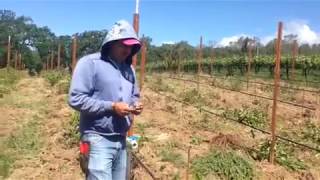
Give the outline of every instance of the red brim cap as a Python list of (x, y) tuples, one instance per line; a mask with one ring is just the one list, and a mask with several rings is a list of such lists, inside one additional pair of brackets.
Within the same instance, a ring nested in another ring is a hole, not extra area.
[(128, 46), (137, 45), (137, 44), (140, 45), (140, 41), (139, 41), (135, 39), (126, 39), (122, 41), (123, 44)]

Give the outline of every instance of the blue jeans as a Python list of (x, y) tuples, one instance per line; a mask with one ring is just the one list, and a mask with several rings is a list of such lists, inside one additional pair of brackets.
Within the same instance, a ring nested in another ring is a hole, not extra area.
[(126, 138), (123, 136), (103, 136), (96, 134), (91, 133), (87, 134), (83, 134), (82, 141), (88, 141), (90, 144), (89, 159), (87, 180), (125, 180), (126, 178), (127, 159), (126, 144)]

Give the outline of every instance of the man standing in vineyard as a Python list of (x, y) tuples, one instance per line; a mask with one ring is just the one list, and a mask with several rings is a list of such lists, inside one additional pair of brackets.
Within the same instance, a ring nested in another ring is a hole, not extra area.
[(69, 105), (80, 112), (80, 123), (81, 143), (87, 143), (88, 158), (87, 179), (112, 180), (122, 180), (126, 179), (127, 154), (126, 151), (126, 134), (132, 124), (130, 114), (139, 115), (144, 107), (139, 101), (140, 94), (138, 88), (134, 70), (131, 65), (133, 56), (140, 50), (141, 45), (133, 28), (127, 21), (122, 20), (115, 23), (104, 39), (100, 53), (91, 54), (81, 58), (78, 62), (74, 71), (69, 92)]

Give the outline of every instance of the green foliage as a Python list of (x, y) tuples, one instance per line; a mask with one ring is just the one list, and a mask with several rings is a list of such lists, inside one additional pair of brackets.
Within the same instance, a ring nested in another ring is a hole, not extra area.
[(161, 161), (163, 161), (170, 162), (179, 167), (183, 166), (185, 163), (181, 154), (178, 153), (173, 151), (172, 149), (162, 149), (159, 155), (160, 155), (161, 159)]
[(211, 174), (213, 174), (222, 178), (239, 180), (248, 179), (254, 179), (254, 172), (251, 164), (246, 160), (232, 151), (227, 152), (217, 151), (212, 151), (208, 155), (193, 160), (192, 165), (192, 172), (196, 179), (202, 179)]
[(206, 105), (210, 104), (209, 103), (205, 96), (201, 94), (198, 90), (194, 88), (195, 89), (188, 90), (184, 92), (183, 92), (178, 96), (181, 97), (183, 101), (191, 104), (201, 106)]
[(78, 111), (74, 111), (72, 114), (71, 119), (68, 123), (66, 127), (66, 131), (64, 135), (65, 141), (64, 141), (67, 146), (72, 147), (78, 144), (80, 139), (79, 125), (80, 117), (80, 113)]
[(151, 88), (156, 91), (168, 92), (172, 92), (173, 90), (173, 88), (164, 82), (162, 78), (160, 77), (156, 77), (156, 81), (153, 81), (152, 84)]
[(266, 127), (267, 118), (267, 114), (264, 112), (257, 109), (253, 109), (246, 108), (242, 109), (238, 109), (230, 110), (226, 110), (223, 114), (224, 117), (233, 119), (247, 124), (255, 127), (262, 128)]
[(151, 126), (149, 125), (151, 124), (145, 123), (138, 123), (136, 124), (137, 132), (141, 137), (139, 138), (139, 142), (138, 142), (140, 147), (144, 145), (147, 141), (148, 143), (150, 139), (146, 136), (145, 129)]
[(310, 121), (307, 121), (306, 126), (307, 127), (303, 129), (303, 138), (304, 140), (308, 140), (315, 144), (317, 144), (318, 147), (320, 147), (320, 127)]
[(25, 155), (29, 154), (33, 154), (39, 150), (40, 148), (40, 143), (39, 124), (39, 117), (34, 115), (33, 119), (26, 124), (21, 127), (20, 131), (16, 131), (18, 132), (10, 135), (6, 142), (7, 146), (20, 154), (24, 154)]
[(230, 85), (232, 90), (239, 91), (241, 90), (242, 86), (243, 83), (238, 79), (232, 79), (234, 80), (230, 80)]
[(210, 118), (210, 115), (207, 113), (202, 113), (200, 118), (196, 119), (195, 120), (191, 122), (192, 127), (199, 129), (206, 130), (213, 130), (213, 127), (212, 122)]
[(40, 149), (41, 147), (40, 135), (39, 130), (39, 118), (38, 116), (34, 116), (32, 120), (31, 120), (27, 123), (21, 126), (18, 130), (11, 134), (9, 136), (3, 143), (1, 142), (2, 146), (2, 150), (0, 154), (0, 178), (5, 178), (10, 174), (10, 170), (14, 162), (22, 156), (24, 157), (28, 157), (28, 155), (33, 155), (37, 153)]
[(194, 135), (191, 137), (191, 141), (190, 144), (196, 145), (200, 145), (202, 141), (202, 138), (200, 136)]
[(28, 49), (27, 48), (23, 54), (24, 58), (24, 62), (26, 65), (27, 70), (28, 68), (29, 75), (33, 76), (34, 75), (39, 74), (42, 68), (42, 63), (38, 52), (36, 51), (32, 51)]
[(11, 157), (5, 154), (0, 153), (0, 179), (5, 178), (9, 175), (10, 171), (10, 169), (14, 161)]
[(63, 74), (61, 72), (57, 71), (53, 71), (46, 73), (44, 76), (51, 86), (53, 86), (59, 82), (63, 77)]
[(16, 83), (20, 78), (20, 76), (18, 72), (10, 68), (11, 69), (2, 68), (4, 69), (0, 69), (0, 94), (8, 94), (12, 89)]
[(71, 81), (71, 76), (69, 75), (66, 76), (68, 77), (61, 79), (63, 80), (58, 81), (58, 83), (56, 85), (57, 89), (57, 93), (60, 94), (67, 94), (69, 90)]
[(161, 156), (161, 161), (171, 162), (172, 163), (176, 166), (180, 167), (184, 165), (185, 163), (181, 154), (179, 153), (177, 153), (175, 149), (179, 147), (181, 145), (178, 142), (174, 141), (169, 141), (164, 148), (162, 148), (159, 154), (160, 158)]
[[(286, 145), (283, 143), (278, 142), (275, 146), (275, 158), (276, 162), (285, 167), (293, 171), (302, 170), (306, 169), (306, 166), (302, 160), (297, 159), (295, 155), (294, 154), (294, 149), (290, 146)], [(264, 160), (269, 159), (271, 142), (269, 141), (265, 141), (259, 145), (259, 150), (256, 152), (250, 152), (251, 155), (254, 159), (259, 160)]]
[(106, 29), (101, 31), (87, 31), (78, 34), (78, 54), (80, 57), (90, 53), (94, 53), (99, 51), (104, 38), (107, 33)]

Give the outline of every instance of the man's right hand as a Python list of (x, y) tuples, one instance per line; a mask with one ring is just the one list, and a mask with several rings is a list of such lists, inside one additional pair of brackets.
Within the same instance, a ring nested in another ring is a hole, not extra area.
[(132, 111), (128, 104), (123, 102), (116, 102), (112, 103), (112, 108), (114, 112), (120, 116), (125, 116), (127, 115)]

